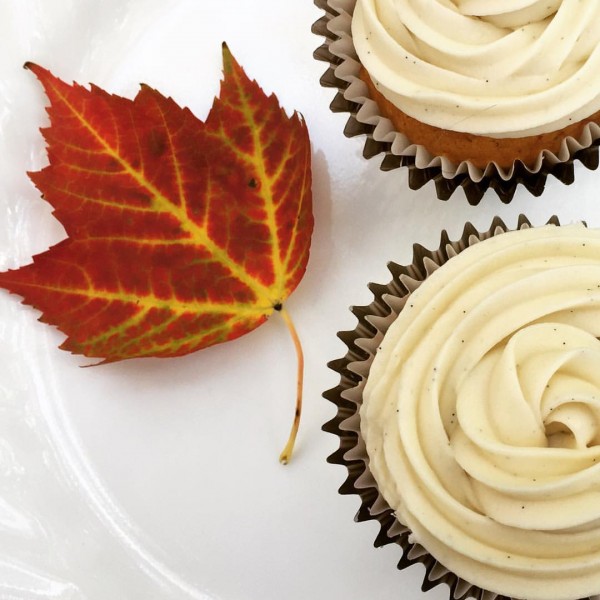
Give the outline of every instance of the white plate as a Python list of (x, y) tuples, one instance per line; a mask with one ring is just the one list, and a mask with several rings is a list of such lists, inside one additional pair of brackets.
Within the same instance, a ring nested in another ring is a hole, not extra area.
[[(507, 207), (490, 192), (479, 207), (470, 207), (460, 191), (448, 203), (435, 200), (432, 184), (415, 193), (407, 189), (405, 171), (379, 172), (378, 161), (361, 158), (362, 140), (342, 136), (346, 116), (329, 112), (333, 91), (320, 88), (318, 81), (326, 66), (313, 60), (312, 52), (322, 41), (309, 30), (321, 13), (309, 0), (219, 0), (2, 0), (0, 16), (0, 268), (16, 267), (61, 239), (64, 233), (25, 174), (47, 162), (39, 127), (45, 124), (45, 98), (34, 76), (20, 67), (28, 59), (39, 63), (67, 81), (93, 82), (115, 93), (133, 96), (140, 81), (151, 84), (204, 118), (218, 89), (221, 68), (220, 47), (224, 39), (247, 71), (268, 92), (275, 92), (287, 111), (300, 110), (307, 120), (313, 142), (316, 225), (308, 274), (287, 304), (302, 338), (306, 355), (305, 411), (294, 462), (283, 468), (276, 459), (287, 436), (293, 411), (295, 356), (285, 328), (276, 317), (243, 339), (170, 361), (146, 359), (88, 369), (78, 368), (87, 361), (58, 350), (61, 335), (36, 321), (36, 313), (5, 293), (0, 293), (0, 599), (224, 599), (420, 599), (421, 568), (396, 571), (397, 548), (372, 549), (377, 525), (352, 523), (359, 499), (337, 495), (345, 470), (325, 463), (338, 441), (319, 429), (336, 412), (320, 395), (338, 382), (325, 363), (345, 353), (336, 331), (355, 327), (348, 305), (369, 303), (368, 281), (388, 282), (387, 260), (409, 261), (413, 242), (436, 247), (442, 227), (458, 237), (465, 220), (485, 228), (496, 213), (512, 225), (521, 211), (540, 224), (555, 212), (565, 222), (583, 217), (591, 226), (600, 224), (595, 174), (577, 165), (576, 183), (568, 188), (553, 179), (540, 200), (521, 190)], [(427, 597), (445, 599), (448, 592), (438, 588)]]

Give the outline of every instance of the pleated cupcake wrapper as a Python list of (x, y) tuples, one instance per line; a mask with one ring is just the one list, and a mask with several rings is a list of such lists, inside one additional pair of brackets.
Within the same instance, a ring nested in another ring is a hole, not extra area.
[(518, 161), (508, 170), (491, 163), (484, 171), (467, 161), (457, 165), (443, 157), (432, 156), (425, 147), (411, 143), (405, 135), (396, 131), (390, 121), (382, 115), (377, 103), (371, 99), (366, 85), (359, 76), (360, 64), (355, 51), (351, 31), (351, 22), (356, 0), (313, 0), (326, 14), (313, 24), (313, 32), (324, 37), (326, 41), (314, 52), (314, 58), (330, 64), (321, 78), (321, 85), (339, 90), (330, 105), (332, 112), (349, 112), (349, 117), (344, 132), (347, 137), (366, 135), (363, 154), (368, 159), (384, 152), (381, 169), (385, 171), (407, 166), (410, 189), (419, 189), (429, 181), (434, 180), (438, 199), (447, 200), (458, 187), (462, 187), (470, 204), (477, 205), (488, 188), (493, 189), (504, 203), (511, 202), (518, 185), (522, 184), (534, 196), (542, 195), (548, 175), (552, 175), (567, 185), (574, 181), (574, 161), (578, 160), (590, 169), (596, 169), (599, 163), (600, 127), (594, 123), (587, 125), (579, 140), (569, 137), (564, 140), (557, 156), (549, 151), (542, 151), (533, 170)]
[[(379, 492), (375, 481), (369, 469), (369, 460), (360, 431), (359, 411), (362, 404), (362, 395), (376, 351), (390, 325), (397, 317), (412, 292), (436, 269), (465, 249), (481, 241), (510, 230), (497, 216), (487, 231), (479, 232), (471, 223), (467, 223), (459, 240), (451, 241), (446, 231), (442, 232), (440, 245), (437, 250), (429, 250), (420, 245), (413, 246), (413, 262), (409, 265), (387, 264), (393, 279), (386, 285), (372, 283), (368, 286), (374, 296), (373, 302), (367, 306), (358, 306), (351, 309), (359, 322), (353, 331), (340, 332), (338, 336), (348, 348), (347, 355), (328, 364), (340, 377), (340, 384), (322, 394), (337, 407), (337, 415), (323, 426), (323, 430), (340, 437), (340, 448), (328, 457), (328, 462), (346, 467), (349, 474), (339, 490), (340, 494), (360, 496), (360, 506), (355, 517), (356, 521), (376, 520), (380, 527), (374, 543), (376, 547), (397, 543), (403, 552), (397, 568), (402, 569), (416, 563), (422, 563), (426, 569), (422, 587), (423, 592), (443, 583), (448, 584), (450, 600), (473, 598), (480, 600), (509, 600), (509, 598), (471, 584), (449, 571), (412, 538), (410, 530), (397, 520), (393, 511)], [(517, 229), (529, 228), (532, 224), (522, 215), (518, 218)], [(553, 217), (548, 222), (559, 226), (558, 218)]]

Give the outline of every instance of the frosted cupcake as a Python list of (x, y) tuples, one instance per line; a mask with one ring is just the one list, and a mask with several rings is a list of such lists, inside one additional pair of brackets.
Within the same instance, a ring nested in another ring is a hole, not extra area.
[(600, 89), (596, 78), (600, 68), (600, 4), (595, 0), (518, 1), (514, 0), (329, 0), (326, 5), (327, 15), (315, 29), (330, 37), (316, 55), (331, 62), (337, 79), (325, 76), (325, 82), (339, 87), (355, 119), (349, 127), (350, 132), (371, 134), (378, 145), (368, 144), (367, 155), (382, 149), (388, 153), (387, 167), (405, 164), (426, 172), (413, 179), (423, 182), (437, 175), (448, 180), (437, 187), (442, 198), (467, 179), (475, 185), (466, 184), (471, 202), (479, 200), (474, 190), (493, 186), (504, 200), (509, 200), (519, 179), (534, 193), (541, 193), (546, 175), (552, 173), (568, 183), (572, 178), (572, 168), (565, 168), (575, 158), (583, 158), (586, 165), (594, 168), (598, 150), (588, 151), (600, 137)]
[(360, 518), (377, 518), (383, 527), (376, 543), (398, 542), (404, 549), (401, 567), (418, 560), (427, 566), (426, 587), (445, 581), (451, 586), (451, 597), (504, 597), (534, 600), (574, 600), (600, 593), (600, 231), (577, 226), (526, 228), (508, 233), (497, 219), (490, 230), (480, 235), (469, 226), (460, 241), (452, 243), (444, 235), (439, 250), (432, 252), (417, 247), (414, 265), (389, 267), (395, 277), (388, 286), (373, 286), (376, 298), (372, 305), (355, 311), (359, 318), (357, 330), (340, 335), (350, 349), (345, 358), (330, 365), (343, 375), (339, 386), (325, 395), (338, 405), (338, 415), (324, 428), (340, 436), (342, 446), (329, 460), (349, 467), (349, 478), (340, 491), (362, 495)]

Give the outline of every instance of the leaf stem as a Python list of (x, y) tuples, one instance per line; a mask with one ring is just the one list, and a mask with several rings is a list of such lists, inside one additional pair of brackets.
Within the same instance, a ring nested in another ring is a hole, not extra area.
[(302, 407), (303, 379), (304, 363), (303, 353), (300, 340), (289, 313), (282, 306), (279, 311), (291, 335), (296, 350), (297, 358), (297, 391), (295, 413), (289, 437), (285, 446), (279, 457), (279, 461), (283, 464), (287, 464), (291, 458), (300, 422)]

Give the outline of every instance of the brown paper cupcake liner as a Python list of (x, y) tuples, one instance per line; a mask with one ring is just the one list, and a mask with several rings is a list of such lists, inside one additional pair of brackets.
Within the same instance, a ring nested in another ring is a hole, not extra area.
[[(373, 302), (367, 306), (352, 307), (351, 311), (356, 316), (358, 323), (355, 330), (337, 333), (348, 349), (345, 357), (329, 362), (328, 366), (340, 375), (340, 382), (336, 387), (326, 391), (323, 396), (337, 407), (337, 414), (323, 426), (323, 430), (339, 437), (340, 447), (327, 458), (328, 462), (346, 467), (348, 475), (338, 492), (344, 495), (354, 494), (360, 497), (360, 506), (355, 517), (356, 522), (371, 520), (379, 522), (380, 529), (374, 542), (376, 547), (397, 543), (402, 553), (398, 565), (401, 570), (419, 562), (425, 566), (425, 574), (421, 590), (426, 591), (443, 583), (449, 585), (449, 600), (472, 598), (480, 600), (511, 600), (506, 597), (471, 584), (449, 571), (421, 546), (411, 540), (411, 531), (396, 519), (393, 511), (379, 492), (369, 469), (369, 461), (360, 432), (359, 410), (362, 403), (362, 394), (375, 353), (390, 324), (395, 320), (412, 292), (437, 268), (468, 247), (485, 239), (507, 232), (509, 228), (496, 216), (487, 231), (479, 232), (471, 223), (467, 223), (459, 240), (451, 241), (446, 231), (442, 232), (439, 249), (431, 251), (418, 244), (413, 247), (413, 262), (409, 265), (387, 264), (393, 279), (386, 285), (372, 283), (368, 286), (374, 296)], [(519, 215), (516, 229), (530, 228), (532, 223), (523, 215)], [(558, 217), (553, 217), (548, 222), (559, 226)]]
[[(454, 166), (444, 159), (423, 160), (421, 153), (430, 156), (424, 148), (418, 146), (416, 150), (406, 150), (406, 146), (413, 148), (408, 140), (391, 129), (389, 121), (379, 114), (377, 106), (355, 74), (358, 63), (349, 31), (351, 15), (357, 0), (338, 0), (346, 9), (338, 10), (331, 6), (332, 0), (314, 0), (315, 5), (324, 11), (324, 15), (313, 24), (312, 32), (325, 38), (324, 43), (313, 53), (316, 59), (330, 64), (320, 80), (322, 86), (339, 90), (330, 105), (332, 112), (348, 112), (349, 116), (343, 133), (348, 137), (365, 136), (363, 156), (368, 159), (383, 153), (384, 157), (380, 165), (381, 170), (387, 171), (402, 167), (408, 167), (408, 182), (411, 189), (419, 189), (430, 181), (434, 181), (437, 197), (442, 200), (448, 200), (458, 187), (463, 188), (469, 204), (477, 205), (488, 189), (494, 190), (502, 202), (510, 203), (520, 183), (534, 196), (539, 196), (543, 193), (548, 175), (552, 175), (568, 186), (574, 181), (574, 162), (579, 161), (587, 168), (593, 170), (598, 168), (600, 139), (598, 126), (588, 127), (579, 141), (569, 137), (565, 140), (558, 157), (545, 151), (540, 157), (534, 171), (517, 160), (508, 173), (493, 163), (483, 171), (465, 162)], [(398, 144), (399, 136), (405, 140), (404, 148)]]

